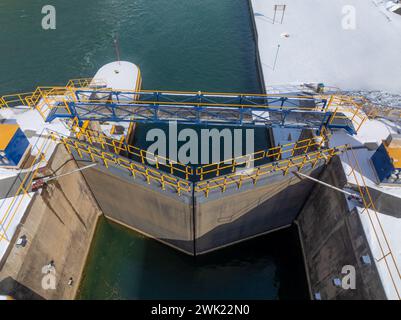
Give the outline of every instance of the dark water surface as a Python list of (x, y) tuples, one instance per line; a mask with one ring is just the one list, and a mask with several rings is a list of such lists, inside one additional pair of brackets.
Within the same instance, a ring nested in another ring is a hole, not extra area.
[[(0, 0), (0, 94), (31, 91), (38, 85), (63, 85), (71, 78), (92, 77), (102, 65), (116, 59), (112, 38), (118, 34), (122, 59), (135, 63), (141, 67), (144, 89), (238, 92), (261, 92), (256, 68), (255, 49), (247, 0), (88, 0), (82, 1), (44, 0)], [(154, 241), (105, 220), (101, 218), (81, 284), (79, 295), (81, 299), (104, 298), (258, 298), (273, 299), (306, 298), (307, 294), (302, 260), (296, 230), (290, 229), (256, 239), (201, 257), (188, 257)], [(41, 29), (42, 7), (48, 4), (55, 5), (57, 12), (57, 29), (49, 32)], [(256, 142), (258, 147), (263, 148), (269, 143), (264, 134)], [(139, 126), (138, 134), (143, 136), (148, 128)]]
[(295, 229), (287, 229), (238, 244), (216, 252), (194, 258), (178, 252), (155, 241), (150, 240), (127, 229), (102, 218), (97, 231), (79, 294), (80, 299), (253, 299), (307, 299), (307, 292), (297, 233)]

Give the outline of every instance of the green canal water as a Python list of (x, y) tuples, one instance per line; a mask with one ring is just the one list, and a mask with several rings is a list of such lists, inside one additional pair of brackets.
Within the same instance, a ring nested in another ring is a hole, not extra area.
[[(138, 64), (141, 68), (144, 89), (238, 92), (261, 92), (257, 71), (253, 34), (247, 0), (102, 0), (70, 1), (52, 0), (51, 4), (56, 7), (57, 30), (44, 31), (41, 27), (42, 7), (50, 3), (46, 0), (0, 0), (0, 94), (31, 91), (38, 85), (63, 85), (71, 78), (92, 77), (100, 66), (116, 59), (112, 37), (118, 34), (121, 58)], [(80, 287), (78, 298), (82, 299), (187, 298), (228, 298), (303, 299), (308, 297), (302, 259), (296, 230), (289, 229), (265, 236), (204, 256), (195, 258), (184, 255), (154, 241), (105, 220), (100, 219)], [(264, 137), (256, 141), (261, 147), (267, 144)], [(147, 128), (140, 126), (138, 133), (143, 135)]]

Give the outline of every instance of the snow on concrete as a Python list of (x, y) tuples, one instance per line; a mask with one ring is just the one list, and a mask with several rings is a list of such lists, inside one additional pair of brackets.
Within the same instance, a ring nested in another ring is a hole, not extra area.
[(94, 83), (100, 83), (105, 82), (108, 88), (118, 89), (123, 90), (135, 90), (139, 80), (140, 74), (139, 68), (134, 64), (129, 62), (123, 61), (117, 62), (107, 64), (100, 68), (94, 77), (93, 80)]
[(1, 210), (0, 219), (0, 261), (4, 255), (17, 228), (26, 210), (32, 199), (33, 193), (29, 193), (28, 195), (24, 194), (19, 195), (15, 197), (0, 199), (0, 206)]
[(373, 120), (369, 119), (362, 125), (357, 135), (352, 136), (348, 134), (344, 131), (339, 131), (335, 132), (330, 140), (330, 145), (335, 146), (347, 144), (351, 145), (353, 147), (358, 147), (362, 146), (367, 143), (374, 143), (379, 145), (391, 134), (396, 134), (398, 130), (397, 126), (390, 122), (381, 119)]
[[(399, 294), (401, 294), (401, 279), (399, 275), (401, 263), (401, 219), (395, 217), (370, 210), (363, 210), (362, 208), (358, 208), (358, 213), (373, 256), (373, 260), (377, 268), (388, 299), (399, 300)], [(389, 254), (391, 251), (392, 255)]]
[[(381, 213), (371, 209), (366, 210), (356, 205), (360, 205), (353, 201), (347, 201), (350, 208), (356, 207), (370, 248), (377, 268), (388, 299), (393, 299), (398, 300), (401, 293), (401, 280), (398, 273), (401, 269), (401, 218)], [(378, 182), (372, 165), (370, 159), (374, 152), (366, 149), (354, 149), (355, 159), (350, 151), (348, 158), (344, 153), (341, 157), (343, 167), (349, 184), (355, 186), (367, 186), (384, 193), (388, 193), (401, 198), (401, 188), (397, 187), (382, 187), (377, 185)], [(354, 173), (351, 171), (354, 167)], [(369, 201), (367, 196), (365, 199)], [(391, 251), (392, 255), (388, 255)]]
[[(401, 66), (399, 62), (401, 50), (401, 16), (386, 10), (383, 1), (375, 0), (332, 0), (328, 1), (316, 0), (289, 0), (278, 2), (270, 0), (252, 0), (254, 13), (258, 35), (258, 44), (263, 72), (266, 86), (285, 83), (314, 83), (321, 82), (329, 86), (333, 86), (348, 90), (378, 90), (393, 93), (401, 93)], [(354, 6), (356, 15), (356, 30), (344, 30), (342, 26), (344, 6)], [(278, 11), (275, 24), (273, 24), (274, 4), (286, 3), (287, 7), (284, 18), (283, 25), (279, 23), (281, 16)], [(274, 62), (280, 44), (276, 67)]]
[[(362, 225), (373, 256), (372, 260), (376, 264), (387, 298), (398, 300), (401, 293), (401, 279), (398, 274), (401, 269), (401, 218), (378, 212), (374, 210), (361, 208), (359, 203), (351, 200), (347, 200), (350, 209), (357, 208)], [(401, 187), (380, 186), (374, 168), (370, 159), (376, 150), (374, 148), (370, 150), (366, 148), (366, 144), (375, 145), (380, 145), (384, 139), (386, 139), (390, 133), (397, 133), (400, 128), (395, 124), (387, 120), (379, 119), (375, 120), (367, 120), (361, 128), (357, 135), (351, 136), (344, 132), (335, 130), (329, 144), (333, 146), (348, 144), (352, 146), (353, 150), (343, 154), (340, 157), (344, 171), (349, 185), (367, 187), (401, 198)], [(392, 255), (388, 255), (391, 251)]]

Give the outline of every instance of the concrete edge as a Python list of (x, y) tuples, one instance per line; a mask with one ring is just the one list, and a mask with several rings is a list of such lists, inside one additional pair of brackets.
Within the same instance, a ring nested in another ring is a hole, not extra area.
[(260, 55), (259, 48), (258, 32), (257, 29), (252, 2), (252, 0), (248, 0), (249, 12), (249, 13), (251, 17), (252, 26), (254, 38), (256, 55), (256, 62), (260, 84), (262, 91), (262, 92), (266, 94), (266, 88), (263, 71), (262, 68)]
[(128, 225), (116, 219), (110, 217), (106, 215), (104, 215), (106, 219), (111, 221), (114, 223), (129, 229), (145, 236), (148, 238), (155, 240), (174, 249), (186, 254), (190, 256), (192, 256), (194, 255), (172, 244), (161, 239), (155, 237), (149, 234), (138, 229)]
[(292, 224), (289, 224), (267, 231), (238, 240), (234, 241), (218, 247), (197, 253), (198, 256), (212, 252), (243, 242), (255, 238), (284, 229), (286, 229), (292, 226)]
[(308, 290), (310, 298), (310, 300), (314, 300), (312, 290), (310, 278), (310, 274), (306, 259), (305, 251), (304, 248), (304, 244), (302, 239), (301, 232), (298, 220), (294, 220), (294, 225), (296, 226), (298, 234), (299, 242), (301, 246), (301, 248), (303, 260), (306, 276), (306, 278), (308, 286)]
[(86, 267), (91, 250), (93, 242), (94, 237), (102, 214), (100, 214), (96, 217), (96, 221), (92, 230), (91, 229), (90, 238), (91, 239), (90, 244), (89, 244), (85, 253), (84, 263), (82, 264), (80, 269), (79, 272), (79, 276), (76, 280), (76, 284), (77, 284), (73, 290), (73, 296), (72, 300), (77, 300), (77, 296), (79, 289), (81, 285), (81, 281), (83, 277), (84, 271)]

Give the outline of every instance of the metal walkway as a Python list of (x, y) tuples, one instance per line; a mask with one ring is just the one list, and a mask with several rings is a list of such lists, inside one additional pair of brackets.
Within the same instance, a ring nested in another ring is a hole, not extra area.
[(179, 123), (190, 124), (207, 124), (231, 126), (259, 126), (297, 128), (306, 128), (319, 130), (324, 127), (331, 128), (344, 129), (351, 134), (355, 134), (356, 130), (351, 120), (336, 111), (329, 108), (329, 103), (327, 99), (310, 96), (281, 96), (257, 94), (247, 95), (242, 94), (187, 92), (131, 91), (118, 91), (91, 89), (67, 88), (63, 96), (59, 96), (53, 101), (48, 97), (54, 97), (47, 94), (48, 102), (44, 102), (49, 110), (46, 116), (46, 121), (50, 122), (57, 118), (70, 118), (85, 121), (138, 122), (147, 123), (155, 123), (175, 121)]

